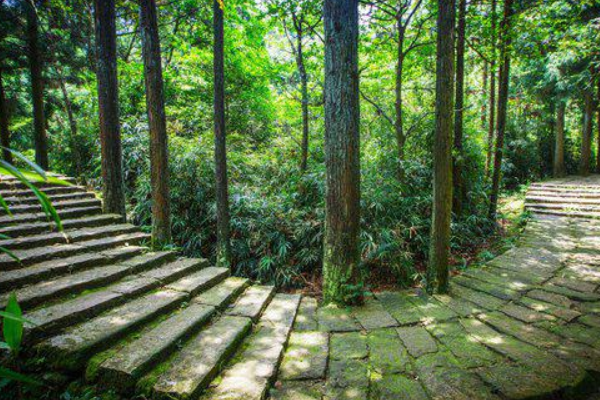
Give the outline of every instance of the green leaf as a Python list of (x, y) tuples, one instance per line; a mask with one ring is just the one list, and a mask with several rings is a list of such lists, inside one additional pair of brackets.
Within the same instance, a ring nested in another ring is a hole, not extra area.
[(13, 252), (8, 249), (4, 247), (0, 246), (0, 253), (2, 253), (6, 254), (11, 258), (16, 261), (19, 262), (21, 261), (19, 257), (16, 256)]
[(8, 319), (12, 319), (16, 321), (20, 321), (24, 323), (31, 324), (29, 325), (35, 326), (36, 324), (32, 321), (23, 317), (20, 317), (8, 312), (2, 311), (0, 311), (0, 317), (6, 318)]
[(16, 295), (13, 291), (9, 297), (5, 312), (18, 318), (4, 318), (3, 323), (3, 331), (4, 339), (14, 354), (18, 353), (20, 349), (23, 333), (23, 322), (19, 320), (22, 316), (22, 312), (17, 300)]
[(47, 176), (45, 171), (35, 163), (30, 160), (21, 153), (12, 149), (1, 146), (0, 147), (1, 148), (10, 152), (28, 165), (39, 175), (45, 180), (47, 180)]
[(9, 208), (7, 203), (6, 203), (4, 199), (0, 194), (0, 207), (2, 207), (8, 215), (12, 215), (12, 214)]
[(36, 386), (41, 386), (42, 384), (37, 380), (3, 367), (0, 367), (0, 378), (3, 378), (28, 384)]

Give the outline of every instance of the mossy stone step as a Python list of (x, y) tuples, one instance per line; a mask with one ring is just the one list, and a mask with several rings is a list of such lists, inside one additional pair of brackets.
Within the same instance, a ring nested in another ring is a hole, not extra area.
[(274, 295), (275, 290), (273, 286), (266, 286), (254, 285), (245, 290), (233, 305), (226, 311), (226, 315), (247, 317), (251, 319), (255, 322), (259, 317)]
[(154, 396), (160, 399), (185, 399), (194, 397), (200, 394), (218, 373), (225, 360), (234, 352), (240, 342), (251, 329), (251, 319), (242, 317), (224, 316), (210, 326), (203, 330), (188, 342), (185, 345), (172, 361), (171, 365), (159, 378), (153, 388)]
[[(91, 192), (79, 191), (74, 192), (53, 194), (45, 193), (49, 199), (52, 203), (57, 202), (69, 200), (86, 199), (92, 199), (96, 198), (95, 194)], [(39, 199), (32, 193), (28, 195), (10, 195), (10, 197), (4, 197), (5, 202), (10, 205), (14, 205), (33, 204), (39, 203)]]
[[(89, 227), (102, 226), (120, 222), (124, 219), (122, 216), (115, 214), (100, 214), (81, 218), (67, 219), (60, 220), (64, 229), (85, 228)], [(16, 225), (6, 226), (0, 227), (0, 233), (13, 238), (30, 235), (40, 234), (41, 233), (54, 231), (56, 227), (54, 223), (46, 222), (33, 222)]]
[(318, 331), (308, 332), (295, 332), (291, 334), (287, 350), (283, 359), (280, 371), (280, 378), (284, 380), (309, 380), (322, 379), (325, 377), (329, 350), (329, 338), (327, 333)]
[(191, 302), (215, 307), (220, 309), (227, 306), (231, 300), (237, 297), (240, 293), (244, 291), (249, 284), (248, 279), (234, 277), (230, 277), (218, 284), (195, 297)]
[[(48, 221), (48, 216), (44, 213), (27, 213), (12, 215), (4, 215), (0, 216), (0, 226), (5, 226), (37, 222)], [(100, 206), (92, 206), (90, 207), (80, 207), (57, 210), (57, 213), (61, 219), (74, 218), (101, 214), (102, 210)]]
[[(48, 196), (62, 194), (77, 193), (84, 192), (87, 190), (81, 186), (74, 185), (72, 186), (59, 186), (46, 188), (42, 191)], [(28, 188), (26, 189), (0, 189), (0, 194), (3, 198), (14, 197), (29, 197), (33, 196), (35, 197), (33, 192)]]
[[(209, 288), (222, 281), (229, 276), (230, 271), (226, 268), (216, 267), (208, 267), (202, 269), (199, 271), (183, 277), (177, 281), (166, 286), (167, 289), (187, 293), (191, 296), (194, 296), (205, 289)], [(149, 276), (148, 274), (143, 276)]]
[(132, 341), (122, 348), (112, 357), (103, 362), (98, 368), (97, 377), (103, 386), (127, 394), (131, 394), (138, 379), (150, 370), (152, 366), (169, 355), (180, 341), (187, 338), (202, 327), (216, 311), (215, 307), (196, 303), (192, 303), (187, 307), (167, 318), (154, 328), (137, 339)]
[[(85, 198), (81, 199), (67, 200), (62, 201), (52, 202), (52, 206), (57, 210), (66, 210), (76, 208), (97, 207), (101, 207), (101, 200), (94, 198)], [(30, 204), (10, 205), (10, 212), (15, 215), (38, 212), (42, 211), (42, 205), (38, 203), (34, 203)], [(6, 210), (0, 207), (0, 215), (6, 214)]]

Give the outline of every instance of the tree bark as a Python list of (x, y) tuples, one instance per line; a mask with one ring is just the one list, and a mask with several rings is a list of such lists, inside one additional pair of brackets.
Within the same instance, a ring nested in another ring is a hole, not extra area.
[(488, 67), (488, 62), (484, 60), (483, 63), (482, 90), (482, 94), (481, 117), (481, 123), (482, 129), (486, 129), (487, 117), (487, 103), (486, 105), (487, 98), (486, 93), (487, 95), (488, 80), (489, 70), (488, 72), (489, 65)]
[(499, 83), (498, 108), (498, 115), (494, 161), (490, 202), (489, 217), (495, 219), (497, 211), (497, 206), (501, 176), (501, 170), (504, 142), (507, 120), (508, 97), (510, 78), (510, 64), (511, 28), (512, 6), (513, 0), (505, 0), (504, 5), (504, 14), (501, 26), (501, 40), (502, 44), (501, 51), (501, 63)]
[(79, 143), (77, 139), (78, 133), (77, 123), (72, 110), (72, 104), (69, 98), (65, 83), (62, 74), (59, 78), (59, 82), (68, 119), (71, 135), (70, 137), (76, 171), (77, 177), (82, 178), (82, 161), (81, 159)]
[(565, 163), (564, 156), (565, 134), (564, 130), (565, 126), (565, 115), (566, 103), (563, 101), (559, 101), (556, 118), (555, 135), (555, 146), (553, 168), (553, 176), (557, 178), (562, 177), (566, 175)]
[(587, 176), (590, 174), (591, 152), (591, 148), (593, 129), (593, 116), (594, 112), (593, 97), (593, 93), (591, 89), (586, 89), (584, 93), (584, 108), (583, 129), (582, 136), (581, 155), (579, 167), (579, 174), (583, 176)]
[(492, 0), (491, 24), (492, 44), (492, 50), (490, 64), (490, 82), (489, 105), (489, 114), (488, 137), (487, 146), (486, 169), (486, 177), (490, 177), (491, 165), (493, 159), (494, 139), (494, 133), (496, 128), (495, 124), (496, 100), (496, 52), (495, 47), (497, 43), (496, 34), (496, 16), (497, 4), (496, 0)]
[(160, 48), (157, 20), (157, 12), (155, 0), (140, 0), (140, 21), (144, 67), (144, 73), (146, 92), (146, 100), (150, 138), (150, 154), (152, 197), (152, 244), (155, 249), (171, 242), (169, 173), (168, 166), (168, 140), (167, 136)]
[[(596, 166), (596, 173), (600, 173), (600, 75), (597, 78), (597, 95), (596, 100), (597, 114), (597, 126), (598, 130), (597, 143), (597, 152), (596, 157), (597, 155)], [(599, 69), (599, 74), (600, 74), (600, 70)]]
[(48, 170), (48, 149), (45, 124), (44, 109), (44, 101), (42, 67), (43, 60), (41, 56), (39, 44), (39, 34), (38, 19), (35, 6), (31, 0), (27, 4), (27, 30), (28, 54), (31, 79), (34, 121), (34, 138), (36, 159), (36, 163), (44, 170)]
[(302, 120), (302, 155), (300, 168), (303, 172), (307, 170), (307, 165), (309, 141), (309, 111), (308, 104), (309, 106), (308, 93), (308, 79), (304, 61), (302, 39), (303, 41), (303, 33), (301, 29), (297, 33), (297, 65), (300, 76), (301, 82)]
[(122, 153), (119, 116), (118, 87), (116, 52), (116, 17), (114, 0), (95, 0), (94, 14), (96, 37), (96, 53), (97, 59), (96, 63), (99, 109), (99, 125), (100, 129), (103, 205), (103, 212), (108, 213), (120, 214), (125, 220), (125, 201), (122, 171)]
[(466, 0), (459, 0), (458, 15), (458, 23), (456, 39), (456, 82), (455, 105), (454, 136), (454, 143), (455, 155), (453, 167), (453, 210), (457, 215), (461, 215), (466, 196), (462, 174), (463, 164), (463, 126), (464, 104), (464, 75), (465, 53), (466, 8), (467, 8)]
[(405, 157), (405, 147), (406, 139), (403, 122), (403, 81), (404, 51), (405, 27), (402, 22), (402, 18), (398, 18), (397, 21), (398, 36), (397, 49), (397, 58), (395, 76), (395, 119), (394, 124), (396, 136), (398, 161), (399, 161), (399, 180), (404, 180), (404, 169), (402, 164)]
[(433, 153), (434, 167), (432, 223), (427, 285), (429, 291), (433, 291), (433, 281), (437, 280), (437, 289), (439, 293), (446, 293), (448, 289), (450, 245), (450, 229), (452, 205), (452, 142), (454, 107), (454, 42), (455, 4), (454, 0), (438, 0), (437, 35), (436, 97), (436, 118), (435, 139)]
[(325, 0), (324, 7), (325, 49), (325, 155), (327, 192), (326, 197), (326, 219), (324, 241), (323, 280), (323, 294), (325, 302), (343, 303), (348, 301), (353, 285), (358, 282), (360, 256), (359, 245), (360, 214), (359, 105), (358, 50), (358, 0)]
[(214, 124), (215, 146), (215, 169), (217, 214), (217, 265), (229, 267), (231, 263), (230, 224), (230, 217), (228, 191), (226, 140), (224, 94), (224, 40), (223, 11), (218, 1), (213, 0), (213, 18), (214, 40), (213, 48), (214, 64)]
[(9, 115), (8, 107), (2, 79), (2, 71), (0, 68), (0, 145), (3, 147), (2, 152), (2, 159), (11, 164), (13, 163), (12, 157), (12, 153), (8, 150), (10, 147)]

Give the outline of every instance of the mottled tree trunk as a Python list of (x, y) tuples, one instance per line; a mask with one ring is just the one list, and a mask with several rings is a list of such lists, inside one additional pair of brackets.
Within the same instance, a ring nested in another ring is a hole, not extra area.
[(77, 176), (81, 178), (82, 176), (82, 161), (81, 159), (79, 143), (77, 139), (78, 133), (77, 123), (72, 109), (72, 104), (69, 98), (65, 83), (63, 77), (59, 75), (59, 82), (68, 119), (71, 134), (70, 137), (76, 171)]
[(488, 137), (487, 142), (486, 173), (486, 177), (490, 176), (493, 157), (494, 141), (494, 133), (496, 128), (495, 124), (496, 100), (496, 54), (495, 47), (497, 42), (496, 37), (496, 14), (497, 4), (496, 0), (492, 0), (492, 12), (490, 17), (491, 19), (492, 50), (490, 64), (490, 76), (489, 109)]
[(586, 176), (590, 174), (591, 152), (591, 148), (593, 129), (593, 116), (594, 112), (593, 97), (593, 93), (591, 89), (586, 89), (584, 93), (584, 111), (581, 151), (581, 155), (579, 167), (579, 175)]
[(490, 201), (489, 217), (496, 219), (497, 206), (501, 176), (501, 170), (504, 142), (507, 120), (508, 97), (510, 78), (510, 56), (511, 34), (512, 0), (505, 0), (504, 7), (504, 14), (501, 26), (501, 40), (502, 44), (501, 51), (501, 62), (499, 83), (498, 106), (498, 116), (494, 160)]
[(146, 100), (150, 138), (150, 153), (152, 200), (152, 244), (154, 248), (170, 243), (171, 239), (170, 216), (170, 199), (168, 157), (168, 140), (167, 136), (160, 48), (157, 20), (157, 12), (155, 0), (140, 0), (140, 21), (144, 67), (144, 73), (146, 93)]
[(466, 193), (462, 176), (463, 162), (463, 126), (464, 104), (464, 75), (465, 53), (466, 6), (466, 0), (459, 0), (458, 15), (458, 23), (456, 39), (456, 83), (455, 106), (454, 133), (454, 142), (455, 156), (453, 166), (453, 209), (456, 214), (461, 215), (466, 197)]
[(434, 166), (432, 223), (427, 285), (429, 291), (433, 291), (433, 281), (437, 279), (437, 289), (439, 293), (446, 293), (448, 289), (450, 242), (450, 229), (452, 205), (452, 143), (454, 108), (454, 42), (455, 4), (454, 0), (438, 0), (437, 35), (436, 97), (436, 118), (435, 139), (433, 153)]
[(217, 215), (217, 266), (231, 266), (230, 227), (230, 218), (228, 192), (226, 141), (224, 95), (224, 40), (223, 11), (218, 1), (214, 0), (213, 5), (214, 46), (213, 50), (214, 64), (214, 124), (215, 146), (215, 168)]
[(563, 101), (559, 101), (556, 118), (555, 135), (555, 143), (553, 169), (553, 176), (558, 178), (566, 175), (564, 155), (565, 137), (565, 115), (566, 103)]
[(2, 159), (9, 163), (13, 163), (12, 157), (12, 153), (8, 150), (10, 147), (9, 115), (8, 107), (2, 79), (2, 71), (0, 68), (0, 145), (4, 148), (1, 153), (2, 155)]
[(309, 140), (309, 113), (308, 102), (309, 104), (308, 95), (308, 79), (304, 61), (303, 48), (302, 42), (303, 38), (302, 31), (299, 31), (297, 38), (297, 65), (300, 76), (301, 82), (302, 122), (302, 148), (301, 163), (300, 167), (301, 171), (306, 171), (307, 167)]
[(325, 0), (324, 7), (325, 51), (325, 152), (327, 193), (326, 198), (326, 220), (324, 240), (323, 277), (323, 294), (325, 302), (343, 303), (347, 301), (350, 287), (358, 281), (360, 256), (359, 245), (360, 198), (359, 121), (358, 51), (358, 0)]
[(396, 136), (397, 152), (399, 164), (399, 168), (398, 175), (400, 180), (404, 180), (404, 172), (403, 163), (405, 156), (405, 149), (406, 137), (404, 132), (403, 117), (403, 81), (404, 51), (405, 29), (402, 23), (402, 19), (398, 17), (397, 26), (398, 31), (397, 54), (395, 77), (395, 118), (394, 125)]
[(97, 59), (96, 63), (99, 109), (99, 125), (100, 129), (103, 206), (103, 212), (122, 215), (125, 220), (125, 202), (122, 169), (122, 153), (119, 116), (118, 87), (116, 56), (116, 25), (115, 4), (114, 0), (95, 0), (95, 11), (94, 15), (96, 36), (96, 53)]
[(598, 132), (597, 141), (597, 152), (596, 157), (597, 155), (596, 166), (596, 173), (600, 173), (600, 76), (598, 76), (597, 79), (597, 95), (596, 100), (597, 114), (596, 112), (597, 118), (597, 128)]
[(487, 61), (483, 61), (482, 82), (482, 93), (481, 118), (481, 123), (482, 129), (485, 129), (487, 125), (487, 103), (486, 105), (487, 97), (488, 77), (489, 73), (488, 69), (489, 67)]
[(34, 121), (34, 138), (36, 159), (36, 163), (44, 170), (48, 170), (48, 149), (45, 124), (44, 109), (42, 65), (43, 61), (40, 53), (38, 19), (35, 7), (32, 0), (29, 0), (26, 6), (27, 12), (27, 29), (28, 55), (31, 79)]

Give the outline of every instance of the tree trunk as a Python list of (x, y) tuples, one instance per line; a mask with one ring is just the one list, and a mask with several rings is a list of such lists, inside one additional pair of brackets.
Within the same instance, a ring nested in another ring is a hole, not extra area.
[(297, 65), (300, 76), (301, 82), (302, 119), (302, 155), (300, 168), (302, 172), (306, 171), (307, 167), (309, 140), (309, 130), (308, 87), (308, 79), (304, 62), (302, 41), (303, 39), (302, 31), (299, 31), (297, 37)]
[(436, 118), (435, 139), (433, 153), (434, 167), (432, 223), (427, 285), (429, 291), (433, 291), (433, 282), (437, 279), (437, 289), (439, 293), (446, 293), (448, 289), (450, 244), (450, 229), (452, 205), (452, 142), (454, 107), (454, 42), (455, 4), (454, 0), (438, 0), (437, 35), (436, 99)]
[(114, 0), (95, 0), (95, 11), (94, 15), (96, 35), (96, 53), (97, 59), (96, 64), (99, 107), (99, 121), (101, 148), (101, 163), (103, 187), (103, 212), (108, 213), (120, 214), (125, 220), (125, 202), (122, 171), (122, 154), (119, 115), (118, 88), (116, 57), (116, 28), (115, 21), (116, 17)]
[(323, 280), (323, 294), (325, 302), (343, 303), (349, 301), (348, 296), (352, 294), (352, 286), (358, 282), (360, 255), (359, 245), (360, 201), (359, 118), (358, 53), (358, 0), (325, 0), (324, 7), (325, 51), (325, 156), (327, 189), (326, 200), (326, 219), (324, 241)]
[(487, 95), (488, 77), (489, 73), (488, 69), (489, 67), (487, 61), (483, 60), (482, 94), (481, 117), (481, 123), (482, 129), (486, 129), (487, 117), (487, 105), (486, 103), (487, 99), (486, 93)]
[(490, 201), (489, 217), (495, 219), (496, 215), (501, 175), (501, 170), (504, 142), (507, 120), (508, 97), (510, 78), (510, 59), (511, 31), (512, 4), (513, 0), (505, 0), (504, 7), (504, 15), (501, 27), (501, 39), (502, 43), (501, 52), (501, 63), (499, 83), (498, 108), (498, 115), (494, 163)]
[(490, 177), (492, 158), (493, 160), (494, 137), (494, 133), (496, 128), (495, 124), (496, 100), (496, 52), (495, 47), (497, 43), (496, 36), (496, 14), (497, 4), (496, 0), (492, 0), (491, 26), (492, 32), (492, 49), (490, 65), (490, 82), (489, 107), (489, 115), (488, 136), (487, 145), (486, 170), (486, 177)]
[(559, 101), (557, 112), (556, 120), (555, 133), (555, 147), (553, 167), (553, 174), (556, 178), (565, 176), (566, 174), (564, 155), (565, 135), (564, 129), (565, 127), (565, 115), (566, 103), (563, 101)]
[(68, 119), (71, 135), (70, 137), (77, 177), (82, 178), (82, 161), (81, 159), (79, 143), (77, 139), (78, 133), (77, 123), (73, 113), (71, 100), (70, 101), (64, 80), (62, 76), (59, 76), (59, 82)]
[(12, 153), (8, 150), (10, 147), (9, 115), (9, 113), (5, 94), (4, 89), (2, 77), (2, 71), (0, 68), (0, 144), (3, 148), (2, 153), (2, 159), (11, 164), (13, 163), (12, 157)]
[(397, 26), (398, 31), (397, 54), (397, 59), (395, 75), (395, 128), (399, 166), (398, 176), (401, 181), (404, 179), (404, 172), (403, 163), (405, 156), (405, 149), (406, 137), (404, 132), (403, 117), (403, 76), (404, 52), (405, 28), (402, 23), (402, 19), (398, 17)]
[(596, 173), (600, 173), (600, 76), (598, 76), (597, 79), (597, 96), (596, 100), (597, 114), (597, 126), (598, 130), (597, 143), (597, 152), (596, 169)]
[(224, 97), (224, 40), (223, 11), (218, 1), (214, 0), (213, 7), (214, 47), (213, 51), (214, 61), (214, 124), (215, 146), (215, 169), (217, 213), (217, 265), (229, 267), (231, 263), (230, 224), (230, 216), (228, 194), (227, 162)]
[(594, 112), (593, 97), (593, 93), (591, 89), (586, 89), (584, 93), (584, 108), (583, 129), (582, 136), (581, 155), (579, 169), (579, 174), (583, 176), (587, 176), (590, 174), (591, 152), (591, 148), (593, 129), (593, 116)]
[(453, 167), (453, 207), (454, 212), (458, 215), (462, 215), (463, 205), (466, 198), (464, 184), (462, 175), (463, 163), (463, 126), (464, 104), (464, 74), (465, 52), (466, 9), (466, 0), (459, 0), (458, 15), (458, 23), (456, 39), (456, 82), (455, 105), (454, 136), (454, 143), (455, 155)]
[(32, 0), (29, 0), (27, 7), (27, 30), (28, 54), (31, 79), (33, 105), (34, 123), (34, 138), (36, 158), (36, 162), (43, 170), (48, 170), (48, 149), (45, 124), (44, 109), (42, 66), (43, 61), (40, 53), (38, 20), (36, 10)]
[(170, 243), (171, 239), (170, 216), (170, 199), (168, 157), (168, 140), (167, 136), (160, 48), (157, 20), (157, 13), (155, 0), (140, 0), (140, 21), (144, 67), (144, 73), (146, 92), (146, 100), (150, 138), (150, 153), (152, 200), (152, 246), (156, 248)]

